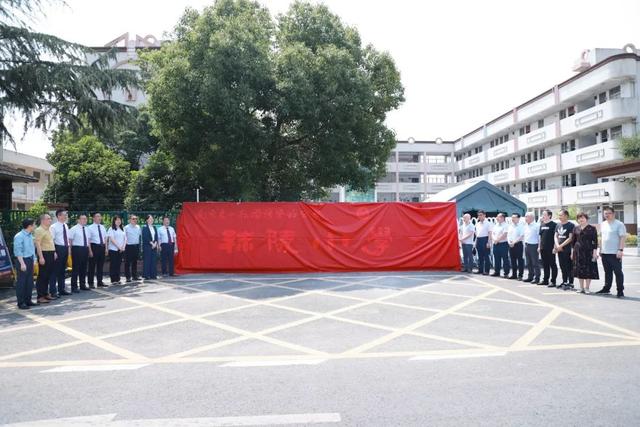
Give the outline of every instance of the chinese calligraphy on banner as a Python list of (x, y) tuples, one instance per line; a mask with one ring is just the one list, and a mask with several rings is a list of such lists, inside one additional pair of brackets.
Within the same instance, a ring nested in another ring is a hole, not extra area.
[(177, 270), (182, 273), (210, 271), (245, 272), (334, 271), (383, 270), (456, 269), (460, 267), (455, 203), (277, 203), (228, 203), (208, 202), (204, 203), (185, 203), (178, 219), (178, 240), (182, 246), (177, 258)]

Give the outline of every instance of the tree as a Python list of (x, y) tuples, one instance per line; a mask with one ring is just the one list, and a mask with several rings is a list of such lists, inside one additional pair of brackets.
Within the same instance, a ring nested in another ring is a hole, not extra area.
[(188, 184), (177, 190), (186, 198), (197, 185), (203, 188), (203, 196), (211, 200), (295, 200), (323, 197), (327, 188), (345, 184), (357, 190), (367, 190), (385, 171), (385, 162), (395, 143), (395, 134), (384, 125), (387, 112), (398, 107), (404, 99), (399, 74), (390, 55), (362, 45), (357, 29), (346, 26), (324, 6), (295, 2), (287, 13), (274, 20), (266, 8), (247, 0), (219, 0), (202, 12), (187, 10), (176, 27), (172, 41), (163, 45), (160, 50), (143, 55), (142, 67), (148, 77), (149, 110), (160, 142), (160, 149), (170, 153), (174, 171)]
[(151, 132), (151, 119), (149, 114), (144, 106), (132, 113), (132, 118), (124, 123), (116, 126), (110, 130), (103, 132), (103, 138), (105, 143), (109, 148), (122, 155), (124, 159), (130, 163), (132, 170), (139, 170), (144, 157), (150, 155), (158, 149), (158, 139)]
[(621, 138), (619, 144), (620, 149), (625, 159), (630, 160), (635, 160), (640, 159), (640, 135), (633, 135), (635, 136), (625, 137)]
[[(55, 121), (73, 130), (81, 128), (81, 117), (98, 131), (109, 128), (132, 110), (132, 108), (107, 99), (114, 89), (139, 87), (139, 79), (136, 73), (130, 70), (111, 70), (108, 62), (115, 58), (115, 50), (100, 56), (91, 65), (86, 62), (86, 55), (91, 50), (81, 45), (65, 41), (57, 37), (33, 31), (28, 24), (34, 17), (42, 13), (42, 5), (57, 0), (0, 0), (0, 142), (14, 142), (14, 138), (4, 124), (4, 118), (17, 112), (23, 116), (25, 129), (31, 126), (45, 130)], [(103, 94), (105, 99), (98, 99), (98, 93)]]
[(67, 203), (70, 210), (106, 210), (121, 209), (130, 178), (130, 164), (118, 154), (108, 149), (96, 136), (85, 133), (79, 134), (68, 131), (57, 131), (52, 139), (54, 151), (47, 155), (47, 160), (54, 166), (56, 173), (53, 181), (46, 188), (43, 198), (46, 202)]
[(185, 183), (175, 180), (182, 175), (175, 172), (174, 167), (174, 162), (170, 155), (163, 151), (158, 151), (150, 156), (149, 160), (144, 169), (137, 171), (133, 171), (126, 198), (125, 203), (126, 208), (130, 210), (165, 210), (178, 207), (181, 202), (187, 200), (192, 200), (192, 198), (185, 198)]

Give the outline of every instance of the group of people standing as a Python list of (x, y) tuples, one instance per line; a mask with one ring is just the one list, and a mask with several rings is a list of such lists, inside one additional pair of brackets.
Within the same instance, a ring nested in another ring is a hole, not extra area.
[[(536, 222), (533, 212), (527, 212), (522, 223), (519, 213), (514, 213), (511, 217), (511, 223), (507, 225), (504, 213), (497, 214), (495, 223), (489, 222), (484, 211), (478, 211), (476, 224), (471, 224), (471, 215), (465, 214), (459, 230), (459, 239), (463, 255), (463, 271), (473, 274), (473, 253), (477, 251), (478, 265), (477, 274), (489, 275), (491, 264), (490, 256), (493, 252), (493, 276), (498, 277), (504, 272), (504, 277), (543, 286), (562, 288), (563, 290), (574, 289), (574, 279), (578, 278), (580, 286), (577, 292), (589, 295), (591, 281), (599, 279), (597, 259), (601, 259), (605, 277), (604, 287), (596, 294), (610, 294), (615, 274), (618, 298), (624, 297), (624, 275), (622, 269), (622, 264), (626, 235), (626, 229), (623, 223), (615, 218), (614, 208), (604, 207), (604, 221), (597, 225), (588, 224), (589, 216), (583, 212), (576, 214), (577, 225), (570, 221), (568, 210), (559, 210), (557, 222), (553, 220), (553, 213), (549, 210), (543, 210), (540, 222)], [(559, 263), (562, 279), (561, 283), (557, 283)], [(525, 261), (529, 275), (524, 279)]]
[[(32, 218), (23, 220), (22, 229), (14, 238), (14, 256), (16, 260), (16, 289), (18, 308), (25, 309), (40, 304), (45, 304), (61, 297), (98, 287), (109, 287), (103, 281), (104, 260), (109, 256), (109, 273), (111, 286), (121, 284), (121, 269), (123, 257), (126, 283), (136, 282), (140, 280), (137, 269), (137, 265), (141, 248), (143, 256), (143, 267), (142, 278), (148, 281), (157, 279), (157, 254), (160, 254), (162, 275), (174, 276), (174, 256), (178, 251), (176, 232), (167, 216), (163, 217), (163, 226), (155, 227), (153, 215), (146, 215), (144, 227), (139, 226), (137, 215), (129, 215), (129, 224), (124, 226), (121, 216), (115, 215), (107, 229), (102, 223), (101, 212), (92, 213), (92, 224), (87, 226), (88, 216), (83, 214), (77, 218), (77, 224), (68, 228), (68, 212), (61, 209), (55, 212), (57, 222), (53, 223), (50, 214), (40, 215), (38, 228)], [(36, 284), (37, 302), (32, 301), (34, 263), (39, 266)], [(71, 292), (67, 291), (66, 282), (67, 262), (71, 256)]]

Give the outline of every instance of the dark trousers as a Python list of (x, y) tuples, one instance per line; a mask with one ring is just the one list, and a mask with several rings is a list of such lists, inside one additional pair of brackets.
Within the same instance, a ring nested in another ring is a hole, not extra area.
[(175, 243), (161, 243), (161, 265), (162, 275), (168, 275), (166, 274), (174, 275), (174, 251)]
[(156, 254), (156, 250), (149, 247), (143, 247), (143, 277), (146, 279), (157, 279)]
[(622, 293), (624, 289), (624, 275), (622, 269), (622, 260), (617, 258), (616, 254), (601, 254), (602, 262), (604, 270), (605, 276), (604, 290), (609, 292), (612, 286), (613, 279), (613, 275), (615, 274), (617, 290), (618, 293)]
[(125, 250), (125, 260), (124, 264), (125, 276), (127, 280), (138, 280), (137, 265), (138, 258), (139, 252), (139, 244), (133, 245), (126, 245)]
[(509, 275), (510, 267), (508, 255), (508, 251), (509, 247), (507, 242), (502, 242), (500, 243), (494, 244), (493, 248), (494, 260), (494, 274), (499, 274), (501, 269), (504, 269), (505, 276)]
[(120, 251), (109, 250), (110, 272), (110, 279), (112, 283), (119, 282), (120, 280), (120, 274), (122, 258), (122, 255)]
[(462, 244), (463, 260), (463, 266), (464, 270), (468, 272), (472, 272), (473, 266), (473, 244)]
[(16, 259), (16, 271), (17, 275), (15, 284), (17, 301), (18, 306), (24, 306), (31, 302), (34, 284), (33, 279), (33, 257), (24, 257), (23, 260), (26, 266), (26, 272), (21, 270), (19, 262)]
[(36, 281), (37, 295), (39, 298), (49, 295), (49, 284), (54, 268), (55, 256), (54, 258), (55, 251), (42, 251), (42, 254), (45, 261), (45, 265), (39, 265), (39, 269), (37, 279)]
[(573, 285), (573, 268), (571, 256), (572, 252), (571, 247), (567, 246), (561, 249), (563, 250), (558, 252), (558, 259), (562, 276), (562, 282), (564, 283)]
[(509, 247), (509, 257), (511, 262), (511, 266), (513, 271), (513, 276), (516, 276), (522, 279), (524, 271), (523, 243), (520, 241), (515, 243), (513, 247)]
[[(552, 283), (556, 283), (557, 276), (558, 272), (556, 261), (556, 256), (551, 249), (547, 250), (543, 248), (540, 253), (542, 261), (544, 275), (543, 280), (544, 283), (549, 283), (549, 278)], [(551, 271), (551, 277), (548, 275)]]
[(57, 245), (55, 246), (57, 258), (54, 264), (54, 273), (57, 283), (57, 293), (65, 291), (65, 277), (67, 260), (69, 252), (68, 251), (68, 247)]
[(88, 262), (88, 247), (84, 246), (71, 246), (72, 258), (72, 267), (71, 286), (72, 290), (78, 289), (78, 278), (80, 283), (80, 287), (86, 287), (86, 278)]
[(479, 237), (476, 241), (476, 247), (478, 258), (478, 268), (480, 273), (484, 273), (488, 274), (490, 267), (489, 250), (487, 247), (488, 237)]
[(538, 248), (538, 244), (526, 244), (525, 249), (525, 254), (528, 271), (528, 275), (527, 279), (531, 279), (533, 281), (540, 281), (540, 268)]
[(92, 243), (91, 246), (93, 256), (89, 258), (88, 265), (88, 284), (93, 286), (94, 280), (94, 276), (96, 277), (96, 281), (98, 285), (103, 284), (103, 273), (105, 257), (105, 245), (95, 244)]

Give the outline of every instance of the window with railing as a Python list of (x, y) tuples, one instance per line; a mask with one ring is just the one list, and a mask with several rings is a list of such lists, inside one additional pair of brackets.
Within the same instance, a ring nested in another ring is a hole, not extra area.
[(540, 150), (538, 150), (521, 155), (520, 164), (525, 164), (529, 163), (546, 158), (545, 148)]

